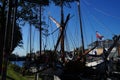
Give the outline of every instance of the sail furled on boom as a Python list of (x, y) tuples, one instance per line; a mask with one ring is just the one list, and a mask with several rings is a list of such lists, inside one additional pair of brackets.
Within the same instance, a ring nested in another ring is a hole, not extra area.
[(55, 19), (50, 16), (48, 17), (55, 23), (58, 28), (60, 28), (60, 23), (55, 20)]

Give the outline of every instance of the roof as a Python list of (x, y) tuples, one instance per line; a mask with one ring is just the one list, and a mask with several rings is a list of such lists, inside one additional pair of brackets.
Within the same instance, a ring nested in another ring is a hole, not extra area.
[[(98, 41), (98, 43), (102, 43), (107, 44), (105, 43), (109, 44), (107, 43), (113, 43), (113, 40), (109, 39), (104, 40)], [(96, 41), (93, 42), (87, 46), (95, 46), (96, 45)]]

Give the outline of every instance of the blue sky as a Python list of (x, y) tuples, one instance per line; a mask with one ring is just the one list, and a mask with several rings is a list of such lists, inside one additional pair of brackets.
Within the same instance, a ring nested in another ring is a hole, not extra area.
[[(84, 40), (85, 44), (85, 48), (87, 48), (87, 45), (91, 43), (91, 42), (96, 40), (96, 31), (97, 31), (102, 35), (103, 35), (105, 39), (110, 39), (112, 38), (114, 34), (120, 34), (120, 14), (120, 0), (81, 0), (81, 13), (83, 26)], [(68, 50), (72, 50), (76, 47), (82, 46), (81, 45), (80, 30), (78, 14), (78, 10), (76, 2), (75, 2), (71, 4), (71, 8), (65, 7), (64, 8), (64, 12), (65, 18), (67, 14), (70, 13), (71, 17), (67, 25), (66, 34), (67, 35), (65, 39), (65, 47)], [(56, 6), (53, 4), (52, 3), (49, 7), (45, 7), (44, 15), (44, 19), (49, 26), (48, 28), (49, 32), (50, 33), (57, 28), (55, 24), (48, 18), (48, 16), (52, 16), (54, 18), (59, 22), (60, 22), (60, 8)], [(21, 48), (17, 47), (14, 52), (15, 53), (19, 55), (26, 55), (27, 52), (29, 52), (29, 47), (28, 43), (29, 43), (28, 37), (29, 29), (29, 24), (25, 23), (27, 24), (23, 27), (22, 26), (23, 42), (24, 43), (23, 46), (25, 48)], [(46, 43), (46, 39), (43, 35), (43, 44), (45, 44), (45, 42), (47, 46), (45, 47), (48, 49), (53, 49), (54, 46), (57, 40), (58, 35), (59, 31), (59, 30), (54, 33), (54, 34), (47, 37), (47, 43)], [(38, 39), (39, 34), (38, 30), (33, 27), (32, 31), (34, 35), (35, 34), (32, 45), (33, 49), (34, 47), (34, 52), (38, 50), (39, 50), (39, 37)], [(44, 25), (43, 27), (45, 27)]]

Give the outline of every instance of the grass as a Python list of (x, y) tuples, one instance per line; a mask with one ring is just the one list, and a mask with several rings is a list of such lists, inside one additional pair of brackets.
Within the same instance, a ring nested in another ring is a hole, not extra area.
[[(34, 75), (28, 76), (29, 75), (23, 76), (22, 75), (20, 72), (20, 69), (19, 72), (15, 71), (14, 69), (15, 69), (13, 64), (9, 64), (7, 70), (7, 79), (5, 80), (35, 80)], [(42, 80), (40, 77), (39, 80)], [(1, 80), (1, 76), (0, 74), (0, 78)]]
[[(21, 75), (18, 71), (17, 73), (13, 68), (13, 65), (11, 64), (8, 65), (7, 76), (10, 77), (6, 79), (8, 80), (12, 80), (12, 79), (15, 80), (34, 80), (34, 75), (32, 76), (22, 76), (22, 73)], [(11, 78), (11, 79), (10, 79), (10, 78)]]

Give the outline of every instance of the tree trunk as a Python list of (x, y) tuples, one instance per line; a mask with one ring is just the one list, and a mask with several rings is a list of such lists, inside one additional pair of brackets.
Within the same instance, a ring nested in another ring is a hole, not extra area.
[(2, 72), (1, 70), (2, 74), (1, 72), (2, 76), (2, 79), (0, 80), (6, 80), (7, 70), (8, 56), (9, 56), (11, 52), (10, 48), (11, 42), (11, 35), (12, 31), (10, 30), (12, 30), (12, 26), (10, 25), (11, 23), (11, 18), (12, 4), (11, 6), (12, 2), (13, 1), (8, 0), (8, 10), (7, 14), (6, 23), (5, 22), (6, 25), (4, 33), (4, 39), (3, 50), (2, 63)]
[(8, 54), (4, 49), (3, 53), (3, 57), (2, 68), (2, 79), (0, 80), (6, 80), (7, 72), (7, 68), (8, 58)]
[(0, 73), (1, 75), (2, 67), (2, 62), (3, 50), (4, 37), (4, 33), (3, 35), (4, 31), (5, 23), (5, 16), (4, 18), (5, 14), (4, 16), (5, 4), (6, 6), (5, 0), (4, 0), (2, 8), (2, 9), (1, 13), (2, 11), (1, 16), (1, 22), (0, 33), (0, 37), (2, 37), (0, 40)]

